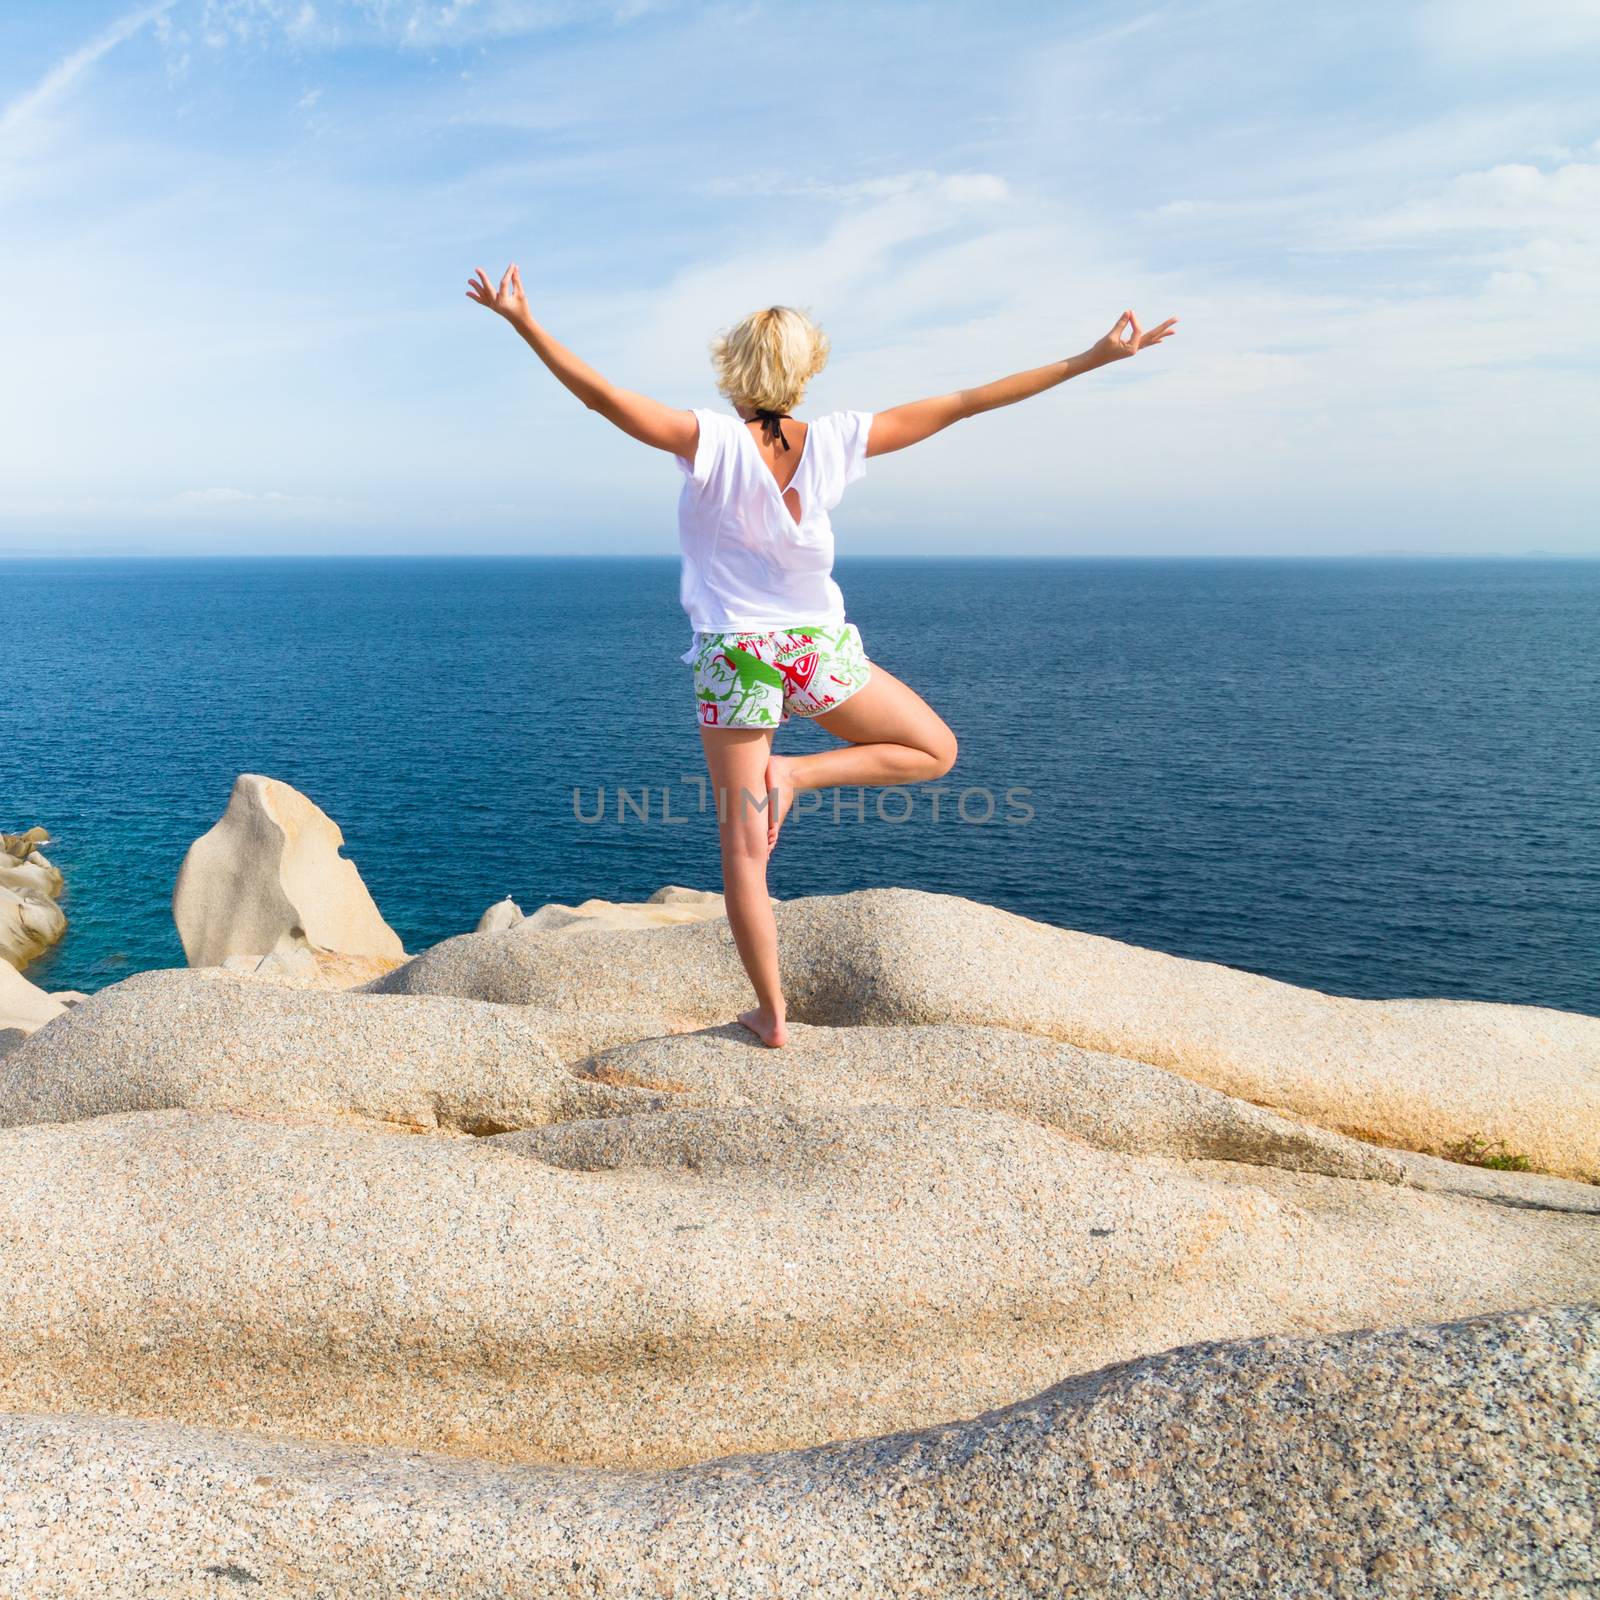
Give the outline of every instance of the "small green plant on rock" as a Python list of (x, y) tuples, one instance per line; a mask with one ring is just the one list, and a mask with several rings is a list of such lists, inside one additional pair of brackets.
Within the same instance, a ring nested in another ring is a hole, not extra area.
[(1479, 1135), (1471, 1135), (1446, 1146), (1441, 1153), (1446, 1159), (1460, 1163), (1494, 1170), (1522, 1172), (1530, 1170), (1529, 1157), (1511, 1151), (1502, 1140), (1485, 1142)]

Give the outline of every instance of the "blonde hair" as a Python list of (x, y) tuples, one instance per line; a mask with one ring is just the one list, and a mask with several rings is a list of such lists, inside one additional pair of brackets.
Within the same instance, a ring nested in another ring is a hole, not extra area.
[(786, 306), (775, 306), (754, 312), (712, 341), (711, 350), (720, 392), (735, 404), (787, 413), (802, 401), (807, 383), (826, 365), (830, 347), (828, 338), (805, 313)]

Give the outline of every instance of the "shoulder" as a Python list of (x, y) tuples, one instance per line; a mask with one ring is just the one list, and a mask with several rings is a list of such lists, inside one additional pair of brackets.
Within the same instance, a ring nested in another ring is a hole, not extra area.
[(840, 489), (862, 475), (865, 469), (866, 453), (873, 413), (860, 410), (842, 410), (827, 413), (811, 423), (812, 435), (810, 442), (818, 466)]
[(704, 486), (716, 475), (719, 465), (725, 458), (737, 419), (713, 408), (690, 408), (698, 424), (696, 445), (692, 457), (680, 455), (674, 458), (686, 477), (696, 485)]
[(820, 431), (821, 436), (846, 448), (858, 442), (864, 443), (870, 429), (873, 413), (860, 410), (837, 410), (816, 418), (812, 426)]

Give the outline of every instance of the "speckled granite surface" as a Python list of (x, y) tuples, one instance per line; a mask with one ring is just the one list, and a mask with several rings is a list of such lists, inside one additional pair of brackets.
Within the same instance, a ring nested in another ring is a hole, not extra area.
[[(960, 1023), (1011, 1028), (1162, 1066), (1247, 1101), (1288, 1112), (1327, 1128), (1415, 1150), (1435, 1150), (1464, 1137), (1503, 1140), (1541, 1171), (1585, 1179), (1600, 1174), (1600, 1019), (1546, 1009), (1452, 1001), (1364, 1001), (1333, 997), (1231, 969), (1054, 928), (970, 901), (900, 888), (786, 901), (777, 910), (790, 1015), (796, 1021), (827, 1024)], [(556, 1013), (641, 1010), (667, 1024), (641, 1028), (635, 1038), (725, 1023), (749, 1002), (725, 920), (689, 926), (557, 940), (519, 929), (447, 940), (371, 986), (382, 993), (445, 994), (536, 1005)]]
[(406, 1444), (503, 1459), (656, 1465), (883, 1432), (1015, 1401), (1075, 1371), (1199, 1339), (1419, 1321), (1600, 1295), (1600, 1220), (1312, 1174), (1106, 1152), (1014, 1116), (956, 1107), (688, 1109), (591, 1119), (472, 1141), (189, 1111), (133, 1113), (0, 1131), (0, 1191), (9, 1201), (0, 1249), (0, 1408), (113, 1411), (336, 1440)]
[(1600, 1585), (1600, 1518), (1593, 1461), (1600, 1442), (1600, 1318), (1592, 1308), (1513, 1314), (1431, 1328), (1185, 1348), (1075, 1379), (1014, 1407), (922, 1432), (651, 1474), (495, 1467), (403, 1452), (326, 1450), (162, 1424), (86, 1417), (0, 1416), (0, 1594), (8, 1600), (432, 1600), (861, 1600), (902, 1596), (1077, 1600), (1588, 1600)]
[(797, 1024), (790, 1050), (767, 1053), (725, 1020), (747, 997), (724, 923), (570, 936), (523, 928), (451, 941), (355, 994), (206, 972), (143, 974), (56, 1018), (0, 1068), (0, 1600), (171, 1597), (784, 1597), (1522, 1597), (1593, 1600), (1600, 1189), (1555, 1176), (1483, 1171), (1341, 1135), (1428, 1146), (1463, 1133), (1505, 1140), (1556, 1172), (1584, 1170), (1598, 1144), (1596, 1019), (1473, 1004), (1352, 1002), (1040, 926), (970, 902), (888, 890), (780, 907)]
[(1339, 1176), (1400, 1183), (1405, 1170), (1395, 1154), (1303, 1123), (1293, 1122), (1162, 1069), (1010, 1029), (953, 1025), (823, 1027), (796, 1023), (782, 1052), (769, 1051), (736, 1024), (620, 1045), (575, 1065), (577, 1073), (606, 1085), (666, 1088), (673, 1106), (777, 1104), (822, 1107), (862, 1104), (960, 1106), (1001, 1111), (1052, 1126), (1103, 1149), (1284, 1166)]
[(452, 998), (391, 997), (280, 986), (213, 971), (174, 969), (140, 974), (95, 994), (13, 1051), (0, 1074), (0, 1126), (180, 1107), (288, 1114), (308, 1120), (372, 1119), (416, 1130), (484, 1132), (655, 1106), (662, 1097), (577, 1080), (565, 1070), (537, 1020), (520, 1009)]

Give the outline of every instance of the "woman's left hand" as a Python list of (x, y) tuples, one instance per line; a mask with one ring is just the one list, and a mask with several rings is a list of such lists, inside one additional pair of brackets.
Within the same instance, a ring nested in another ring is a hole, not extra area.
[(1144, 330), (1131, 309), (1124, 312), (1112, 330), (1093, 347), (1090, 353), (1098, 362), (1103, 363), (1131, 357), (1139, 351), (1160, 343), (1173, 333), (1177, 318), (1170, 318), (1150, 330)]
[(528, 315), (528, 307), (521, 282), (519, 268), (514, 262), (506, 270), (497, 289), (493, 287), (481, 266), (469, 282), (466, 292), (469, 298), (511, 320)]

